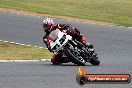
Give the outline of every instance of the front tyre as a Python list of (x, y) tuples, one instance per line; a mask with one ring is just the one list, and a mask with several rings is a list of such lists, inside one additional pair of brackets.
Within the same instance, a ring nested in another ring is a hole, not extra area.
[(93, 65), (99, 65), (100, 63), (100, 62), (97, 56), (92, 56), (94, 57), (90, 59), (90, 63)]
[(72, 60), (74, 64), (85, 66), (85, 62), (83, 58), (81, 56), (79, 59), (77, 55), (73, 55), (75, 54), (73, 53), (69, 50), (66, 50), (65, 53), (69, 59), (70, 57), (71, 59)]

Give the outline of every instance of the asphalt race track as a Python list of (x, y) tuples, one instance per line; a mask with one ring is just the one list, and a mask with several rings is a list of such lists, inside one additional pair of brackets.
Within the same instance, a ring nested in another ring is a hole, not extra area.
[[(52, 65), (50, 61), (46, 61), (44, 62), (11, 62), (5, 62), (7, 63), (0, 62), (0, 88), (132, 88), (132, 84), (87, 84), (83, 86), (78, 85), (76, 82), (76, 75), (78, 66), (75, 66), (71, 63), (66, 64), (58, 66), (56, 66)], [(100, 74), (106, 73), (110, 74), (111, 73), (117, 74), (119, 73), (128, 74), (132, 74), (132, 28), (121, 27), (115, 26), (109, 26), (90, 24), (85, 24), (77, 22), (60, 20), (55, 19), (56, 23), (66, 23), (73, 24), (75, 27), (79, 28), (82, 34), (87, 37), (87, 40), (94, 44), (99, 57), (100, 57), (101, 65), (99, 66), (92, 66), (92, 65), (88, 63), (85, 67), (82, 67), (87, 71), (86, 72), (90, 74), (93, 73), (102, 73)], [(22, 15), (13, 13), (0, 12), (0, 40), (5, 40), (13, 42), (17, 42), (27, 44), (35, 45), (45, 47), (45, 46), (42, 42), (42, 37), (44, 33), (43, 34), (42, 22), (43, 18), (39, 17)]]

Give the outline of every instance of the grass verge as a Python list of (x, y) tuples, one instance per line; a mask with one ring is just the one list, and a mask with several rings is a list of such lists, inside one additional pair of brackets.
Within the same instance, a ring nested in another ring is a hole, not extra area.
[(87, 19), (101, 21), (114, 23), (120, 25), (128, 26), (132, 26), (132, 0), (98, 0), (0, 0), (0, 8), (8, 8), (20, 10), (29, 11), (35, 12), (43, 14), (57, 15), (62, 16), (67, 16), (76, 18)]
[(44, 49), (36, 48), (32, 46), (25, 46), (12, 44), (8, 43), (0, 42), (0, 60), (38, 60), (47, 58), (47, 59), (51, 57), (52, 55), (53, 54), (48, 51), (49, 50)]

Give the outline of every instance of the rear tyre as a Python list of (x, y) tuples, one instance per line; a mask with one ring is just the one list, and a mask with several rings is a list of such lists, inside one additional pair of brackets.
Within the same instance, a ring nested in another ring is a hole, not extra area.
[(83, 57), (79, 58), (75, 55), (73, 53), (72, 54), (70, 50), (66, 50), (65, 54), (66, 54), (68, 58), (72, 58), (70, 59), (72, 60), (74, 64), (85, 66), (85, 62), (83, 58), (81, 58)]

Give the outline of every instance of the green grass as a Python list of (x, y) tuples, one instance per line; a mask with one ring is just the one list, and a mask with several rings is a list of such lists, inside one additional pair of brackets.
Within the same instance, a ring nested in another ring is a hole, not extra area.
[(11, 59), (16, 60), (34, 60), (47, 59), (51, 58), (52, 54), (52, 52), (51, 54), (48, 50), (44, 49), (36, 48), (32, 46), (25, 46), (12, 44), (8, 43), (0, 42), (0, 60), (13, 60)]
[(10, 8), (14, 9), (30, 11), (39, 13), (55, 15), (66, 16), (78, 18), (94, 20), (108, 22), (114, 23), (120, 25), (128, 26), (132, 26), (132, 0), (0, 0), (0, 8)]

